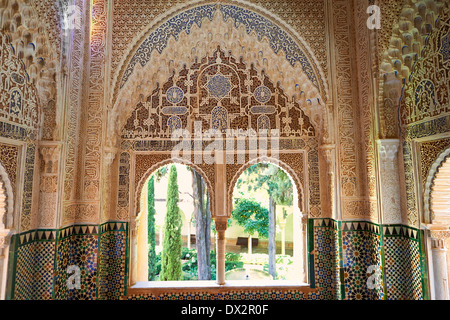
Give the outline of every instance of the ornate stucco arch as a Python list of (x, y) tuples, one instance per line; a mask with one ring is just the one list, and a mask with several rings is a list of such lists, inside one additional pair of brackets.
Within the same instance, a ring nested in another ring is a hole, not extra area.
[(12, 229), (14, 226), (14, 197), (12, 185), (5, 169), (1, 163), (0, 166), (0, 231), (7, 229)]
[(307, 260), (305, 255), (307, 239), (307, 227), (306, 222), (309, 215), (306, 208), (304, 188), (300, 180), (298, 175), (289, 164), (277, 158), (265, 156), (259, 156), (242, 165), (235, 173), (229, 183), (227, 192), (228, 212), (230, 216), (233, 208), (233, 192), (236, 184), (240, 176), (251, 166), (258, 163), (270, 163), (280, 168), (286, 173), (293, 183), (293, 221), (294, 243), (294, 268), (296, 273), (301, 281), (307, 282), (308, 274)]
[[(310, 113), (316, 113), (324, 107), (328, 96), (325, 76), (311, 50), (302, 38), (283, 21), (266, 10), (243, 1), (231, 1), (225, 4), (202, 0), (180, 6), (157, 18), (134, 40), (119, 64), (112, 81), (109, 100), (110, 109), (108, 123), (108, 142), (111, 146), (117, 143), (117, 132), (142, 95), (146, 94), (171, 75), (173, 71), (179, 69), (184, 65), (190, 66), (195, 60), (207, 55), (219, 45), (226, 51), (237, 57), (242, 56), (247, 63), (252, 64), (259, 70), (264, 69), (274, 82), (280, 82), (287, 95), (302, 103), (307, 114), (316, 122), (320, 122), (320, 118)], [(159, 39), (157, 44), (154, 43), (155, 39)], [(273, 61), (269, 66), (268, 61)]]
[(5, 299), (7, 272), (8, 251), (11, 234), (13, 233), (12, 229), (14, 229), (14, 196), (11, 182), (5, 169), (0, 162), (0, 298), (1, 300)]
[[(448, 159), (450, 159), (450, 147), (440, 154), (431, 167), (428, 174), (427, 179), (425, 183), (424, 202), (424, 215), (422, 219), (423, 223), (428, 224), (432, 224), (437, 220), (443, 217), (436, 216), (433, 211), (432, 204), (432, 197), (439, 197), (440, 193), (435, 191), (436, 183), (446, 182), (444, 177), (438, 177), (441, 169)], [(444, 181), (441, 180), (444, 179)], [(450, 219), (449, 221), (450, 225)]]

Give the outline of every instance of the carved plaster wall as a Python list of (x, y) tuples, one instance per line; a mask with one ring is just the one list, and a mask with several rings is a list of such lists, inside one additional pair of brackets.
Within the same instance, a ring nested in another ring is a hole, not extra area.
[[(291, 175), (300, 193), (299, 206), (306, 214), (315, 217), (321, 217), (318, 147), (315, 128), (298, 103), (288, 98), (280, 86), (274, 84), (264, 72), (260, 73), (253, 67), (225, 52), (219, 47), (213, 53), (192, 64), (189, 68), (185, 67), (175, 73), (165, 82), (154, 89), (149, 96), (138, 103), (122, 130), (121, 152), (118, 164), (118, 219), (126, 219), (132, 212), (138, 212), (140, 193), (144, 182), (158, 167), (174, 161), (171, 157), (171, 151), (179, 142), (170, 140), (173, 129), (185, 129), (194, 140), (188, 142), (188, 148), (194, 146), (199, 140), (202, 152), (211, 142), (205, 135), (208, 129), (218, 129), (220, 133), (225, 134), (227, 129), (233, 128), (243, 134), (250, 129), (261, 133), (262, 129), (277, 129), (279, 156), (276, 160), (271, 152), (272, 137), (268, 136), (266, 157), (257, 157), (250, 162), (249, 138), (244, 135), (240, 138), (246, 145), (243, 154), (232, 154), (225, 166), (225, 175), (222, 182), (225, 186), (227, 208), (231, 208), (231, 196), (237, 177), (254, 161), (269, 161), (279, 165)], [(215, 209), (218, 167), (214, 164), (210, 164), (203, 158), (199, 164), (193, 164), (196, 155), (191, 155), (190, 159), (181, 162), (191, 166), (202, 175), (209, 187), (211, 200), (212, 215), (221, 215)], [(194, 120), (201, 124), (201, 131), (193, 124)], [(236, 139), (232, 152), (239, 151)], [(260, 120), (263, 116), (267, 120), (262, 127)], [(200, 141), (198, 132), (205, 136)], [(261, 145), (254, 151), (261, 152)]]
[(404, 95), (400, 109), (401, 133), (405, 141), (403, 145), (403, 154), (405, 169), (406, 212), (408, 224), (418, 226), (420, 221), (429, 224), (429, 215), (424, 215), (426, 211), (424, 188), (427, 182), (429, 171), (439, 155), (448, 147), (448, 135), (450, 128), (448, 117), (449, 94), (450, 60), (448, 45), (448, 36), (450, 29), (449, 11), (447, 7), (437, 24), (439, 28), (435, 29), (427, 41), (427, 45), (422, 54), (422, 58), (415, 64), (414, 71), (408, 84), (404, 90)]

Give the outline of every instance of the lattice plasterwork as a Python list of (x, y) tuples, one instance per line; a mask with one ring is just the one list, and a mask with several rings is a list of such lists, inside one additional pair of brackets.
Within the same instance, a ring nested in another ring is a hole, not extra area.
[[(415, 226), (419, 223), (419, 216), (417, 211), (415, 185), (421, 182), (416, 181), (414, 175), (413, 159), (414, 155), (412, 141), (417, 139), (430, 140), (432, 136), (447, 134), (450, 130), (450, 122), (449, 111), (447, 107), (449, 99), (449, 90), (448, 79), (450, 78), (449, 69), (450, 60), (446, 58), (445, 50), (448, 39), (448, 33), (450, 29), (449, 10), (446, 9), (438, 22), (439, 29), (435, 29), (427, 41), (428, 45), (423, 52), (422, 58), (417, 61), (409, 83), (404, 87), (404, 98), (401, 102), (400, 111), (402, 126), (402, 134), (405, 140), (404, 147), (404, 154), (407, 212), (408, 225)], [(424, 172), (432, 160), (427, 158), (436, 152), (431, 148), (419, 169), (419, 173), (423, 178)], [(438, 145), (441, 142), (423, 142), (426, 148), (434, 144)], [(430, 221), (425, 213), (425, 221)]]
[(5, 122), (14, 123), (24, 127), (36, 129), (38, 125), (39, 117), (39, 107), (36, 88), (29, 81), (28, 76), (22, 63), (14, 54), (14, 50), (11, 46), (7, 35), (0, 33), (0, 59), (1, 63), (0, 70), (0, 80), (1, 84), (0, 95), (0, 120)]
[[(429, 35), (435, 30), (440, 28), (440, 22), (446, 14), (449, 9), (448, 1), (442, 0), (431, 1), (431, 0), (423, 1), (409, 1), (402, 6), (398, 22), (394, 20), (388, 48), (381, 47), (384, 51), (378, 53), (381, 61), (379, 65), (380, 69), (379, 84), (380, 91), (379, 96), (379, 102), (381, 106), (380, 115), (380, 134), (381, 138), (394, 138), (398, 137), (396, 109), (402, 93), (403, 82), (407, 84), (412, 80), (410, 76), (416, 73), (418, 69), (416, 63), (425, 53), (423, 49), (427, 47)], [(398, 8), (392, 12), (398, 12)]]
[[(274, 85), (264, 73), (260, 74), (252, 67), (248, 67), (242, 60), (238, 60), (217, 48), (211, 56), (205, 57), (192, 65), (190, 69), (186, 67), (175, 73), (166, 81), (153, 90), (150, 96), (138, 103), (122, 131), (122, 150), (137, 152), (135, 163), (135, 197), (139, 200), (140, 190), (144, 182), (142, 174), (152, 174), (147, 170), (155, 170), (157, 166), (171, 162), (170, 152), (173, 145), (169, 139), (172, 131), (171, 122), (174, 117), (179, 119), (178, 126), (193, 133), (194, 129), (192, 121), (201, 121), (203, 132), (214, 127), (218, 120), (225, 126), (220, 127), (223, 131), (228, 128), (246, 130), (251, 128), (257, 131), (261, 130), (259, 119), (263, 114), (268, 120), (264, 129), (279, 129), (281, 139), (279, 147), (283, 150), (305, 149), (308, 157), (308, 173), (305, 172), (304, 158), (290, 152), (279, 156), (288, 162), (285, 166), (295, 180), (298, 189), (303, 196), (300, 199), (300, 207), (317, 217), (321, 215), (320, 202), (319, 175), (317, 150), (318, 146), (315, 137), (315, 129), (298, 104), (287, 98), (281, 88)], [(122, 153), (119, 171), (119, 212), (125, 212), (128, 207), (128, 195), (124, 189), (127, 184), (127, 172), (131, 172), (128, 156)], [(229, 194), (232, 194), (233, 173), (246, 165), (227, 164), (227, 181)], [(214, 167), (204, 163), (198, 167), (206, 181), (215, 181)], [(212, 79), (219, 79), (224, 85), (218, 87), (210, 86)], [(299, 175), (303, 181), (310, 178), (310, 183), (306, 186), (299, 182)], [(304, 202), (304, 197), (309, 194), (310, 200), (307, 206)], [(225, 112), (215, 113), (219, 106)], [(148, 155), (150, 151), (166, 152)], [(303, 189), (309, 186), (309, 193), (304, 193)], [(203, 148), (210, 142), (204, 140)]]
[[(304, 72), (315, 87), (319, 89), (323, 98), (325, 97), (323, 80), (317, 75), (318, 71), (314, 65), (315, 61), (311, 62), (314, 58), (309, 52), (300, 38), (298, 45), (290, 34), (271, 21), (265, 18), (264, 14), (260, 14), (239, 6), (224, 4), (216, 5), (214, 3), (187, 9), (183, 13), (173, 17), (163, 24), (155, 29), (139, 46), (136, 50), (133, 57), (128, 62), (121, 78), (120, 88), (122, 88), (124, 84), (133, 72), (134, 67), (139, 63), (142, 67), (149, 61), (151, 53), (156, 50), (161, 54), (166, 47), (168, 39), (172, 36), (178, 39), (179, 34), (184, 31), (189, 34), (194, 23), (200, 26), (206, 16), (210, 21), (217, 11), (221, 13), (224, 21), (230, 18), (234, 21), (234, 26), (244, 25), (246, 34), (255, 33), (260, 41), (265, 37), (276, 55), (280, 50), (284, 51), (286, 60), (293, 66), (298, 62), (300, 63)], [(273, 34), (277, 34), (276, 38)]]
[(439, 29), (435, 29), (427, 41), (427, 45), (422, 54), (422, 58), (415, 64), (414, 72), (411, 76), (409, 84), (405, 87), (405, 102), (402, 109), (403, 124), (406, 125), (433, 117), (439, 116), (450, 112), (450, 98), (448, 89), (450, 80), (450, 47), (448, 44), (450, 41), (450, 11), (447, 11), (447, 15), (441, 17), (439, 24)]
[[(308, 116), (304, 113), (300, 105), (287, 97), (279, 86), (275, 86), (269, 78), (263, 73), (259, 74), (253, 67), (248, 67), (244, 62), (226, 54), (221, 48), (217, 48), (213, 54), (192, 65), (190, 69), (185, 66), (152, 92), (150, 96), (138, 103), (122, 130), (122, 139), (129, 140), (170, 139), (174, 126), (174, 118), (178, 119), (175, 128), (186, 129), (194, 135), (194, 121), (202, 122), (203, 132), (221, 123), (222, 132), (225, 133), (225, 129), (244, 130), (253, 129), (259, 132), (258, 119), (265, 114), (269, 120), (266, 124), (266, 129), (279, 129), (280, 138), (314, 137), (316, 131)], [(265, 102), (258, 101), (261, 87), (264, 87), (268, 98)], [(173, 100), (173, 92), (177, 92), (179, 99)], [(211, 84), (216, 78), (220, 83)], [(223, 112), (217, 112), (218, 108), (222, 108)]]
[[(311, 65), (317, 68), (317, 64), (314, 57), (308, 58), (301, 67), (295, 66), (296, 71), (289, 71), (290, 65), (283, 50), (277, 49), (278, 55), (274, 53), (275, 47), (265, 40), (259, 42), (258, 35), (253, 32), (247, 35), (248, 26), (243, 19), (237, 30), (231, 18), (225, 21), (216, 14), (212, 24), (206, 17), (202, 22), (201, 29), (194, 23), (190, 26), (189, 35), (181, 31), (178, 42), (173, 37), (168, 38), (172, 43), (163, 45), (165, 48), (161, 56), (156, 49), (150, 56), (160, 60), (152, 60), (143, 67), (138, 63), (132, 76), (133, 80), (129, 80), (119, 93), (110, 118), (109, 131), (109, 136), (113, 138), (117, 122), (121, 123), (124, 114), (134, 105), (141, 94), (146, 94), (156, 82), (163, 82), (174, 68), (181, 68), (183, 64), (189, 65), (195, 61), (195, 56), (202, 56), (208, 53), (218, 45), (222, 45), (226, 51), (231, 50), (234, 54), (239, 55), (241, 49), (237, 50), (232, 48), (252, 48), (248, 53), (243, 52), (245, 57), (249, 59), (246, 63), (251, 63), (256, 57), (260, 61), (255, 61), (255, 65), (264, 68), (274, 81), (280, 80), (288, 96), (296, 96), (305, 103), (305, 108), (309, 104), (313, 105), (322, 103), (326, 94), (326, 89), (321, 91), (319, 100), (316, 87), (307, 84), (312, 82), (308, 79), (311, 74), (306, 77), (306, 81), (300, 80), (306, 73), (301, 69)], [(199, 42), (198, 47), (182, 49), (177, 43), (187, 44), (192, 43), (197, 43), (199, 38), (203, 40)], [(315, 74), (319, 82), (323, 82), (323, 74), (319, 69)], [(273, 57), (277, 60), (284, 57), (284, 62), (267, 64)], [(213, 30), (220, 27), (224, 30), (208, 34), (203, 30)], [(242, 19), (238, 10), (233, 19)], [(241, 37), (250, 39), (244, 43), (239, 44)], [(293, 75), (297, 77), (286, 79), (286, 75)], [(255, 45), (263, 46), (259, 50)], [(154, 75), (150, 81), (148, 75)], [(304, 51), (309, 55), (309, 48)], [(273, 68), (279, 64), (280, 69)], [(148, 61), (148, 56), (142, 61)], [(202, 31), (199, 34), (196, 30)], [(178, 50), (182, 51), (172, 53)]]
[[(326, 41), (326, 35), (325, 24), (321, 23), (325, 20), (325, 12), (323, 4), (318, 5), (318, 1), (299, 1), (279, 0), (267, 1), (251, 0), (250, 3), (263, 8), (282, 19), (304, 38), (318, 59), (325, 74), (327, 74)], [(129, 46), (133, 45), (133, 38), (144, 31), (149, 22), (159, 20), (170, 9), (183, 7), (187, 1), (183, 0), (162, 1), (148, 0), (143, 0), (139, 1), (125, 1), (119, 5), (114, 6), (113, 40), (112, 69), (115, 70), (119, 66), (121, 58), (125, 53)]]

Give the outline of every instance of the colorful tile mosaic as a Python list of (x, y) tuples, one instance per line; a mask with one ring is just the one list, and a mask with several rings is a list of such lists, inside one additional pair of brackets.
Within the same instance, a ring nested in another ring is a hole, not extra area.
[(342, 243), (345, 299), (350, 300), (376, 300), (380, 298), (380, 295), (383, 291), (381, 254), (381, 239), (378, 226), (367, 222), (342, 222)]
[[(55, 290), (54, 299), (61, 300), (92, 300), (96, 299), (97, 280), (98, 226), (71, 226), (58, 231), (56, 259), (55, 281)], [(79, 288), (69, 289), (67, 283), (69, 276), (67, 271), (69, 266), (76, 266), (80, 268), (81, 285)]]
[(131, 295), (124, 298), (130, 300), (317, 300), (319, 297), (318, 293), (313, 292), (308, 294), (303, 292), (297, 292), (293, 290), (281, 291), (265, 290), (248, 291), (233, 291), (222, 293), (194, 292), (184, 292), (169, 294), (161, 294), (157, 296), (149, 294), (141, 295)]
[(17, 260), (15, 277), (14, 296), (14, 300), (48, 300), (52, 298), (53, 288), (53, 280), (55, 244), (56, 232), (51, 230), (38, 230), (24, 233), (18, 236)]
[(19, 247), (17, 254), (16, 276), (15, 281), (15, 285), (14, 300), (27, 300), (31, 299), (32, 295), (33, 279), (33, 269), (35, 248), (34, 243), (31, 243), (26, 245)]
[(107, 300), (117, 300), (122, 298), (126, 293), (126, 288), (128, 268), (128, 256), (127, 252), (128, 242), (128, 223), (123, 223), (109, 222), (100, 226), (99, 264), (98, 275), (99, 280), (98, 287), (98, 299)]
[[(14, 299), (57, 299), (70, 300), (93, 299), (116, 300), (121, 299), (182, 300), (273, 300), (327, 300), (344, 299), (351, 300), (414, 299), (419, 300), (427, 297), (423, 290), (422, 268), (423, 259), (420, 245), (420, 233), (416, 229), (399, 225), (381, 226), (364, 221), (338, 222), (331, 219), (311, 219), (308, 228), (309, 239), (308, 246), (310, 272), (311, 292), (263, 289), (257, 290), (239, 290), (217, 293), (205, 291), (133, 295), (127, 296), (128, 263), (129, 259), (128, 244), (128, 224), (123, 222), (110, 222), (97, 226), (87, 225), (66, 227), (60, 230), (35, 230), (15, 236), (17, 240), (14, 288)], [(80, 266), (81, 276), (81, 287), (77, 289), (68, 289), (67, 282), (68, 277), (67, 268), (70, 264)], [(369, 283), (375, 269), (384, 271), (380, 285), (370, 288)], [(374, 265), (373, 271), (367, 269)]]
[(383, 227), (384, 242), (386, 283), (387, 299), (392, 300), (422, 300), (424, 297), (422, 285), (422, 273), (419, 230), (403, 226), (387, 226)]
[(338, 291), (337, 282), (338, 266), (336, 256), (336, 234), (337, 226), (336, 222), (330, 219), (314, 219), (314, 256), (315, 284), (319, 291), (320, 299), (331, 300), (336, 300)]

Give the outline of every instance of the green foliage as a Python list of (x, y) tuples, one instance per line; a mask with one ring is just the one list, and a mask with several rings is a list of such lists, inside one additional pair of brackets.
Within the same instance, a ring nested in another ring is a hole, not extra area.
[(182, 240), (181, 233), (182, 219), (180, 210), (178, 206), (179, 196), (178, 191), (176, 166), (172, 165), (170, 169), (166, 206), (167, 210), (165, 219), (164, 232), (161, 269), (160, 280), (165, 281), (174, 281), (182, 279), (181, 261), (180, 259), (182, 252)]
[(154, 281), (159, 280), (159, 276), (161, 272), (161, 252), (160, 252), (156, 255), (155, 260), (155, 276)]
[(248, 190), (257, 190), (262, 188), (266, 190), (271, 198), (274, 200), (277, 205), (292, 205), (293, 201), (293, 186), (290, 177), (285, 172), (285, 171), (274, 165), (269, 163), (260, 163), (253, 165), (244, 171), (244, 175), (238, 180), (237, 185), (238, 189), (244, 183), (248, 185)]
[(156, 270), (156, 253), (155, 246), (156, 248), (155, 233), (155, 211), (154, 188), (154, 176), (152, 176), (148, 184), (148, 251), (148, 280), (153, 281), (157, 275)]
[(236, 200), (232, 213), (232, 219), (236, 220), (239, 225), (243, 227), (245, 232), (253, 236), (257, 232), (261, 238), (268, 238), (269, 212), (266, 208), (262, 207), (260, 203), (252, 199), (241, 198)]
[(154, 176), (157, 182), (159, 182), (168, 172), (168, 166), (165, 166), (157, 170), (154, 174)]
[(183, 247), (182, 250), (181, 258), (182, 260), (186, 260), (193, 255), (196, 254), (196, 250), (194, 249), (188, 249), (187, 247)]
[[(292, 266), (294, 262), (293, 257), (292, 257), (288, 255), (277, 255), (276, 258), (276, 266), (277, 264), (276, 273), (276, 279), (279, 280), (284, 280), (288, 279), (288, 276), (291, 271)], [(269, 268), (268, 264), (269, 263), (265, 264), (263, 270), (267, 272), (268, 272)]]
[(228, 261), (233, 262), (242, 261), (242, 257), (241, 254), (237, 253), (227, 252), (225, 254), (225, 260)]
[[(232, 225), (232, 219), (228, 219), (227, 222), (227, 229), (229, 229)], [(211, 223), (211, 230), (215, 235), (216, 233), (215, 224), (213, 223)]]
[[(187, 248), (183, 248), (182, 259), (189, 260), (184, 263), (182, 267), (183, 273), (183, 280), (197, 280), (198, 270), (197, 253), (195, 249), (188, 250)], [(239, 254), (234, 254), (226, 253), (225, 267), (225, 271), (233, 270), (234, 269), (243, 267), (244, 263), (240, 261)], [(215, 251), (210, 250), (211, 272), (211, 280), (216, 280), (216, 255)], [(230, 256), (234, 259), (233, 261), (227, 260)]]

